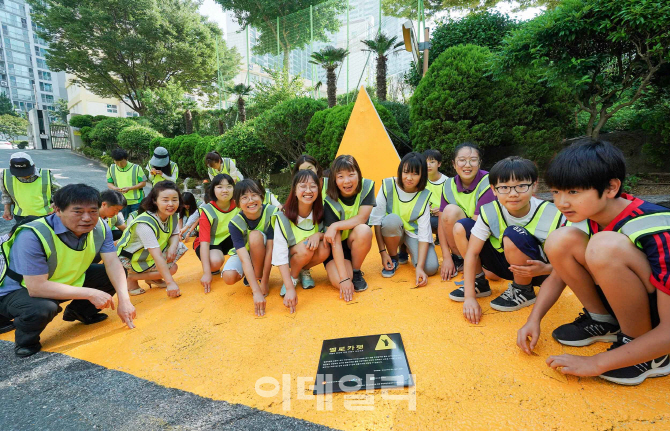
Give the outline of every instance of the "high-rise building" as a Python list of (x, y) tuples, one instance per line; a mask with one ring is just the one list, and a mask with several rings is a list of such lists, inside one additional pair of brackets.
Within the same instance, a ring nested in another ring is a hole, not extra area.
[(59, 99), (67, 99), (65, 87), (65, 72), (51, 72), (46, 63), (45, 55), (48, 48), (47, 43), (36, 35), (38, 28), (32, 21), (30, 14), (30, 7), (22, 0), (0, 0), (0, 23), (2, 27), (2, 43), (0, 47), (0, 91), (9, 97), (17, 111), (28, 111), (36, 106), (54, 112), (54, 102)]

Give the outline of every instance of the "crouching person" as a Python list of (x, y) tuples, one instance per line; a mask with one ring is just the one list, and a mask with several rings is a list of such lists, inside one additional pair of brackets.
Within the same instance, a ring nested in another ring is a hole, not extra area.
[[(15, 354), (20, 357), (30, 356), (41, 350), (40, 335), (45, 328), (61, 310), (60, 303), (72, 300), (63, 313), (63, 321), (79, 321), (87, 325), (100, 322), (108, 317), (99, 310), (114, 306), (112, 295), (118, 294), (117, 314), (130, 329), (134, 327), (135, 310), (129, 299), (124, 269), (117, 256), (110, 228), (99, 219), (100, 194), (97, 190), (84, 184), (72, 184), (61, 189), (53, 197), (55, 213), (20, 226), (8, 241), (2, 245), (2, 251), (8, 262), (0, 277), (0, 315), (15, 320)], [(103, 264), (92, 264), (97, 252), (101, 255)]]

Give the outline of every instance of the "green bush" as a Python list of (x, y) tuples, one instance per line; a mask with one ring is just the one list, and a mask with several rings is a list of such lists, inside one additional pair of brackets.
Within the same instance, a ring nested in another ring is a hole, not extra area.
[[(409, 136), (411, 126), (410, 117), (410, 109), (409, 105), (398, 102), (387, 101), (378, 102), (387, 109), (393, 116), (398, 124), (401, 131), (407, 136)], [(411, 146), (411, 142), (407, 143)]]
[(642, 148), (643, 153), (651, 163), (658, 167), (665, 165), (670, 155), (670, 121), (667, 120), (670, 118), (670, 106), (660, 106), (655, 109), (643, 112), (639, 121), (639, 127), (652, 137), (655, 141), (644, 144)]
[(69, 125), (76, 128), (91, 127), (93, 126), (93, 117), (90, 115), (75, 115), (77, 116), (72, 116), (69, 122)]
[(180, 178), (207, 178), (207, 172), (204, 163), (204, 158), (206, 153), (213, 150), (218, 139), (215, 137), (202, 137), (197, 134), (182, 135), (171, 138), (156, 137), (150, 142), (149, 146), (151, 153), (156, 147), (161, 146), (167, 149), (171, 160), (178, 164)]
[(28, 147), (29, 143), (29, 141), (20, 141), (17, 145), (18, 149), (24, 149)]
[(255, 119), (254, 128), (255, 134), (265, 145), (267, 149), (278, 154), (288, 165), (304, 152), (306, 142), (305, 137), (306, 130), (314, 114), (327, 108), (327, 104), (307, 97), (301, 97), (282, 102), (270, 110), (265, 112)]
[(87, 156), (92, 158), (99, 159), (102, 157), (102, 151), (95, 149), (91, 147), (84, 146), (83, 148), (82, 146), (82, 153)]
[(236, 159), (236, 164), (246, 177), (257, 179), (267, 184), (271, 168), (277, 163), (277, 155), (271, 152), (258, 137), (255, 130), (256, 126), (256, 118), (243, 123), (239, 123), (234, 126), (221, 137), (216, 149), (222, 156)]
[[(340, 105), (315, 113), (307, 129), (306, 137), (307, 143), (306, 148), (306, 152), (316, 158), (322, 166), (326, 167), (330, 165), (336, 155), (354, 106), (354, 102), (347, 105)], [(407, 137), (400, 128), (392, 113), (382, 105), (374, 101), (373, 103), (382, 121), (397, 148), (403, 145), (393, 138), (394, 135), (401, 140), (407, 142)]]
[(150, 142), (154, 139), (162, 136), (160, 133), (148, 127), (137, 125), (133, 125), (123, 128), (118, 134), (117, 139), (118, 145), (129, 152), (129, 158), (139, 160), (149, 157), (151, 154)]
[(92, 147), (102, 151), (110, 151), (117, 146), (117, 138), (119, 134), (124, 128), (136, 125), (133, 121), (127, 118), (115, 118), (108, 118), (96, 124), (93, 128), (89, 135), (92, 142)]
[(100, 160), (104, 165), (108, 166), (114, 163), (114, 161), (110, 155), (105, 154), (100, 157)]
[(116, 117), (112, 117), (104, 115), (97, 115), (91, 118), (94, 123), (96, 123), (112, 118), (118, 118)]
[(92, 129), (92, 127), (87, 126), (83, 126), (80, 130), (80, 136), (84, 145), (86, 146), (90, 146), (91, 144), (91, 140), (90, 136)]

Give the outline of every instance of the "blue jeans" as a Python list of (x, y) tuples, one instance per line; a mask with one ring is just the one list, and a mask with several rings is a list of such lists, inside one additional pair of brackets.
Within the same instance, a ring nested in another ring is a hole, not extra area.
[(124, 215), (124, 220), (127, 220), (130, 213), (139, 209), (140, 203), (135, 203), (137, 204), (128, 205), (120, 212)]

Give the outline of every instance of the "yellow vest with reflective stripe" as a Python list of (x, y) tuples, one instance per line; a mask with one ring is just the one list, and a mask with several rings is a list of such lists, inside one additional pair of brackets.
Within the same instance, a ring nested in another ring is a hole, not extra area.
[[(38, 238), (44, 250), (48, 267), (48, 280), (55, 282), (77, 287), (83, 287), (86, 272), (101, 248), (106, 236), (106, 228), (100, 219), (93, 230), (88, 233), (83, 250), (74, 250), (61, 241), (44, 217), (20, 226), (8, 241), (2, 244), (2, 250), (5, 256), (6, 264), (0, 273), (0, 286), (4, 280), (9, 263), (10, 251), (19, 232), (23, 230), (31, 230)], [(20, 282), (25, 288), (25, 281)]]
[(386, 198), (386, 214), (394, 213), (401, 217), (405, 230), (418, 235), (418, 225), (417, 221), (421, 215), (423, 215), (430, 200), (431, 192), (426, 189), (416, 193), (412, 200), (405, 202), (401, 201), (397, 191), (395, 178), (392, 177), (384, 179), (382, 184), (383, 192)]
[[(139, 181), (136, 179), (142, 175), (143, 173), (138, 165), (129, 162), (125, 170), (121, 170), (114, 164), (110, 165), (109, 170), (109, 174), (112, 179), (115, 186), (120, 188), (124, 188), (138, 185)], [(129, 206), (132, 205), (142, 199), (143, 193), (142, 189), (135, 189), (123, 194), (126, 199)]]
[(21, 216), (43, 216), (51, 213), (50, 203), (52, 191), (50, 170), (46, 169), (39, 169), (39, 175), (34, 181), (26, 183), (22, 182), (16, 177), (12, 175), (9, 169), (4, 169), (4, 185), (14, 203), (14, 215)]
[(430, 202), (432, 206), (436, 208), (440, 208), (442, 192), (444, 185), (448, 180), (446, 177), (443, 182), (439, 183), (434, 183), (428, 180), (426, 184), (426, 189), (431, 192), (431, 197)]
[[(277, 208), (275, 206), (266, 204), (263, 208), (261, 217), (255, 229), (250, 229), (246, 221), (243, 217), (241, 212), (235, 215), (229, 223), (237, 227), (242, 232), (245, 242), (245, 248), (249, 251), (249, 232), (255, 230), (265, 232), (269, 227), (274, 225), (276, 217)], [(237, 253), (234, 248), (230, 250), (229, 254), (233, 255)]]
[(565, 226), (569, 226), (574, 227), (580, 230), (585, 233), (586, 233), (589, 238), (593, 235), (593, 231), (591, 229), (588, 218), (579, 222), (574, 222), (566, 221)]
[(466, 193), (458, 192), (455, 177), (450, 178), (444, 183), (444, 187), (442, 189), (442, 195), (447, 203), (458, 205), (464, 212), (467, 218), (473, 218), (477, 206), (477, 202), (490, 187), (488, 174), (486, 174), (480, 181), (474, 190), (470, 193)]
[[(128, 245), (137, 225), (143, 223), (150, 226), (156, 237), (161, 251), (163, 251), (168, 247), (170, 239), (173, 233), (177, 231), (178, 225), (178, 213), (173, 214), (168, 221), (167, 230), (163, 230), (160, 223), (155, 217), (148, 213), (144, 212), (133, 219), (119, 240), (117, 246), (117, 254), (121, 255)], [(140, 273), (146, 271), (152, 267), (155, 263), (153, 258), (147, 249), (142, 247), (132, 253), (131, 264), (135, 272)]]
[[(539, 204), (530, 220), (526, 225), (520, 226), (524, 228), (539, 241), (542, 246), (551, 232), (560, 227), (563, 220), (561, 213), (552, 202), (544, 201)], [(501, 205), (498, 201), (493, 201), (482, 206), (480, 215), (491, 231), (491, 235), (489, 240), (496, 250), (502, 254), (503, 250), (502, 238), (505, 230), (508, 226), (502, 210)]]
[[(340, 199), (334, 200), (327, 196), (326, 196), (325, 201), (326, 205), (329, 205), (335, 214), (338, 215), (340, 221), (350, 219), (358, 214), (361, 202), (364, 197), (374, 189), (374, 181), (364, 178), (361, 191), (356, 197), (354, 204), (350, 206), (345, 205)], [(343, 240), (347, 239), (351, 231), (352, 230), (343, 230), (341, 233), (341, 239)]]
[(322, 178), (323, 184), (321, 192), (322, 196), (322, 200), (325, 204), (326, 195), (327, 197), (328, 182), (329, 178), (328, 177), (324, 177)]
[(272, 204), (272, 197), (273, 195), (271, 191), (267, 189), (266, 190), (265, 195), (263, 200), (263, 204), (270, 205)]
[(280, 229), (282, 234), (286, 240), (289, 248), (306, 239), (310, 236), (321, 231), (322, 229), (322, 223), (315, 225), (312, 223), (311, 229), (304, 229), (296, 225), (286, 217), (283, 212), (276, 212), (276, 218), (279, 222)]
[[(220, 174), (225, 174), (230, 175), (231, 169), (231, 160), (233, 164), (234, 162), (235, 164), (235, 160), (230, 158), (223, 158), (223, 161), (221, 167), (222, 168), (220, 171), (211, 167), (207, 166), (207, 172), (211, 179), (217, 175)], [(233, 178), (236, 180), (238, 179)]]
[(227, 213), (220, 212), (213, 204), (209, 203), (202, 206), (200, 210), (204, 212), (211, 225), (210, 234), (211, 235), (210, 240), (212, 245), (220, 245), (224, 240), (230, 236), (229, 229), (228, 227), (231, 220), (240, 212), (239, 207), (237, 207)]
[[(178, 178), (179, 170), (178, 171), (178, 166), (175, 162), (171, 161), (170, 160), (171, 169), (171, 173), (174, 177), (175, 183)], [(155, 175), (152, 180), (152, 184), (155, 185), (160, 182), (167, 180), (161, 175)], [(151, 172), (151, 166), (147, 164), (147, 171)]]
[(619, 232), (627, 236), (638, 248), (641, 248), (640, 239), (646, 236), (664, 232), (670, 232), (670, 210), (662, 212), (650, 214), (644, 214), (631, 219), (624, 224), (618, 231)]

